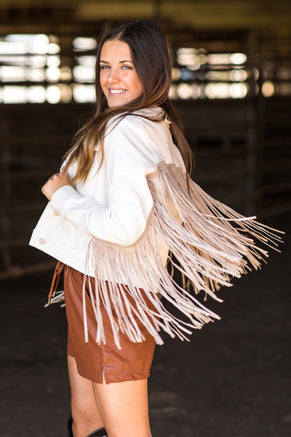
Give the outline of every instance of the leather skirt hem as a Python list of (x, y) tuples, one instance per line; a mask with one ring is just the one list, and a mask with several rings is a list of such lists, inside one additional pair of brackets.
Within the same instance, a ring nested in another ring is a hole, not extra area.
[[(108, 383), (130, 381), (149, 378), (155, 348), (156, 344), (154, 339), (148, 332), (145, 327), (141, 326), (140, 327), (146, 340), (139, 343), (134, 343), (124, 334), (120, 334), (120, 339), (121, 349), (118, 349), (115, 343), (110, 321), (106, 310), (101, 306), (102, 316), (106, 339), (106, 344), (96, 344), (96, 331), (97, 327), (89, 292), (85, 293), (87, 313), (88, 333), (88, 342), (85, 342), (83, 320), (83, 305), (82, 290), (84, 279), (84, 275), (71, 267), (64, 266), (64, 289), (67, 319), (68, 323), (68, 331), (67, 354), (75, 358), (79, 374), (83, 377), (97, 383)], [(92, 281), (90, 285), (95, 286), (94, 278), (87, 278), (86, 281)], [(84, 285), (88, 288), (88, 282)]]

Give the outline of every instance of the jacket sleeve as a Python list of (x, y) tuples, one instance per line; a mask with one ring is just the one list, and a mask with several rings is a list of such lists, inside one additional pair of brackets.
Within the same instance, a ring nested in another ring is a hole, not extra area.
[(155, 145), (152, 131), (153, 127), (148, 127), (154, 123), (142, 119), (134, 120), (135, 116), (128, 116), (119, 123), (106, 137), (105, 141), (103, 165), (107, 173), (108, 187), (108, 201), (106, 206), (91, 197), (84, 197), (71, 186), (67, 185), (62, 187), (55, 192), (51, 200), (51, 204), (54, 210), (63, 215), (82, 231), (90, 234), (95, 238), (124, 246), (128, 246), (135, 243), (143, 233), (146, 227), (147, 220), (153, 205), (152, 197), (146, 179), (146, 174), (155, 170), (160, 158), (158, 149)]

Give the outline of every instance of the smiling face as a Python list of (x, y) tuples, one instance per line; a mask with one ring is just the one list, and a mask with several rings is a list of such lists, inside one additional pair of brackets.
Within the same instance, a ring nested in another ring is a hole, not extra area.
[(122, 106), (136, 99), (142, 94), (143, 90), (142, 85), (135, 69), (132, 59), (130, 49), (127, 43), (116, 39), (107, 41), (103, 45), (100, 56), (100, 75), (99, 77), (102, 90), (107, 100), (108, 106), (111, 107)]

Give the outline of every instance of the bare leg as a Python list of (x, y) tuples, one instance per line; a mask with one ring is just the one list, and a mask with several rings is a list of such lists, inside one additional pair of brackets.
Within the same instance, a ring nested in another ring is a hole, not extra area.
[(93, 387), (95, 395), (96, 402), (104, 422), (108, 437), (152, 437), (149, 423), (147, 379), (142, 380), (130, 381), (107, 384), (99, 384), (93, 383)]
[(68, 367), (71, 390), (71, 409), (73, 420), (73, 433), (74, 437), (85, 437), (97, 429), (104, 426), (99, 410), (96, 404), (93, 388), (93, 383), (87, 379), (78, 374), (76, 363), (74, 358), (68, 355)]

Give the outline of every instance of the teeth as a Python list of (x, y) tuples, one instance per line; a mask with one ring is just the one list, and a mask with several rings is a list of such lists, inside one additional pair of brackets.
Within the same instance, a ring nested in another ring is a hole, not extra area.
[(110, 89), (110, 92), (114, 94), (119, 94), (125, 91), (126, 90), (120, 89), (122, 90), (116, 90)]

